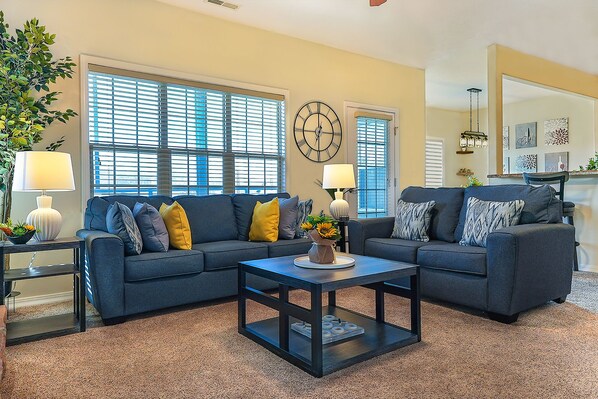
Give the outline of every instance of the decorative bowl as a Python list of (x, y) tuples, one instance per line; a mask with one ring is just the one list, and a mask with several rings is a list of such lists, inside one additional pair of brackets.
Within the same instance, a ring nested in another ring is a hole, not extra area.
[(14, 244), (24, 244), (28, 242), (34, 235), (35, 234), (35, 230), (20, 236), (6, 236), (9, 241)]

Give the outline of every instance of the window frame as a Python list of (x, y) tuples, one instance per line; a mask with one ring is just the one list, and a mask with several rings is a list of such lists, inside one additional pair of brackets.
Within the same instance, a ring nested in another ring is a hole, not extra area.
[[(352, 127), (357, 125), (357, 118), (354, 117), (355, 112), (359, 112), (383, 114), (393, 118), (389, 122), (388, 163), (388, 177), (389, 181), (388, 190), (388, 209), (387, 216), (394, 216), (396, 211), (396, 198), (398, 198), (397, 192), (400, 186), (399, 175), (399, 159), (400, 141), (399, 114), (398, 109), (389, 107), (345, 101), (344, 103), (345, 123), (347, 134), (346, 158), (348, 163), (356, 165), (357, 157), (357, 144), (356, 131)], [(352, 193), (345, 196), (350, 205), (350, 218), (357, 218), (357, 204), (358, 198), (356, 193)], [(357, 173), (356, 175), (356, 184), (357, 182)]]
[(81, 172), (80, 181), (81, 196), (83, 210), (87, 201), (91, 196), (91, 181), (92, 175), (89, 146), (89, 115), (88, 111), (89, 95), (89, 89), (88, 85), (90, 68), (90, 64), (97, 65), (102, 67), (126, 70), (142, 74), (158, 75), (168, 78), (183, 80), (200, 84), (224, 86), (247, 91), (270, 93), (274, 95), (284, 96), (284, 114), (285, 122), (284, 126), (285, 160), (284, 184), (287, 188), (291, 185), (288, 164), (290, 154), (289, 125), (290, 114), (289, 110), (290, 94), (288, 90), (283, 89), (235, 81), (178, 71), (155, 67), (82, 54), (80, 58), (80, 88), (81, 92), (80, 113), (81, 117), (80, 168)]

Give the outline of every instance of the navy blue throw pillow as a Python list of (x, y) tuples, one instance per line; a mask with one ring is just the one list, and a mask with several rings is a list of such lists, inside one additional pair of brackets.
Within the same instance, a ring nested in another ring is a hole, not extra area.
[(133, 214), (136, 222), (141, 234), (143, 242), (143, 246), (147, 251), (158, 252), (167, 252), (169, 247), (169, 235), (165, 224), (162, 217), (157, 209), (148, 203), (136, 203), (133, 209)]
[(127, 206), (115, 201), (108, 209), (106, 216), (106, 225), (109, 233), (117, 235), (124, 242), (125, 255), (137, 255), (141, 253), (142, 249), (142, 237), (136, 223), (131, 210)]

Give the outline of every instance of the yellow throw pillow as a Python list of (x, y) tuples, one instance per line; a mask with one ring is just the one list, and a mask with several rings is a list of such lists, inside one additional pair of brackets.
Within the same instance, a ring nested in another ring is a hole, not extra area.
[(252, 223), (250, 228), (249, 237), (249, 241), (260, 241), (275, 242), (278, 238), (278, 228), (280, 215), (279, 202), (277, 197), (272, 200), (263, 204), (259, 201), (257, 202), (253, 212)]
[(159, 212), (163, 219), (169, 234), (169, 240), (170, 246), (176, 249), (188, 250), (192, 249), (191, 231), (189, 222), (186, 214), (182, 206), (176, 201), (171, 205), (169, 206), (163, 203), (160, 207)]

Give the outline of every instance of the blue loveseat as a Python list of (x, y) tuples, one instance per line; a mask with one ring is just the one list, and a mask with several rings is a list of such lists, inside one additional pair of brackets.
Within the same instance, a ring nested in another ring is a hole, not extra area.
[[(572, 272), (575, 240), (573, 226), (562, 223), (562, 203), (555, 196), (554, 190), (551, 186), (534, 187), (526, 185), (500, 185), (493, 186), (462, 188), (433, 188), (407, 187), (400, 197), (407, 202), (418, 202), (437, 201), (432, 216), (428, 242), (412, 241), (390, 238), (394, 223), (393, 217), (349, 221), (349, 248), (351, 253), (366, 255), (416, 264), (420, 266), (422, 296), (449, 302), (485, 311), (492, 319), (508, 323), (516, 321), (519, 313), (552, 300), (563, 302), (571, 290)], [(489, 201), (508, 201), (518, 199), (526, 201), (519, 225), (497, 230), (489, 235), (486, 248), (459, 245), (465, 223), (467, 203), (470, 196)], [(408, 284), (397, 280), (398, 285)]]
[[(300, 254), (306, 254), (312, 242), (303, 238), (266, 243), (248, 241), (249, 230), (256, 201), (266, 202), (275, 197), (290, 198), (286, 192), (280, 194), (258, 195), (239, 194), (235, 195), (186, 196), (173, 197), (157, 196), (146, 197), (122, 196), (93, 197), (88, 201), (85, 213), (84, 229), (77, 232), (78, 236), (85, 239), (87, 252), (85, 271), (87, 297), (98, 311), (106, 325), (124, 321), (127, 316), (144, 312), (235, 295), (237, 291), (237, 265), (239, 261)], [(125, 256), (123, 242), (115, 235), (107, 233), (106, 216), (109, 205), (117, 201), (133, 209), (136, 202), (147, 202), (158, 209), (162, 203), (171, 204), (176, 200), (185, 209), (191, 227), (193, 250), (181, 250), (171, 249), (167, 252), (143, 252), (139, 255)], [(271, 282), (256, 277), (250, 283), (260, 289), (276, 288)]]

